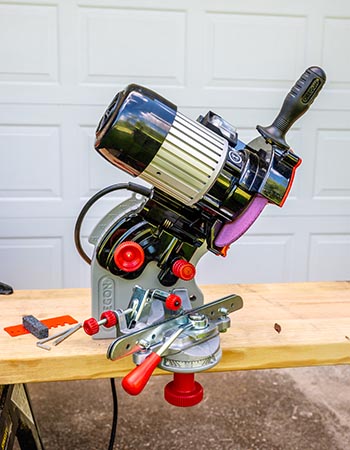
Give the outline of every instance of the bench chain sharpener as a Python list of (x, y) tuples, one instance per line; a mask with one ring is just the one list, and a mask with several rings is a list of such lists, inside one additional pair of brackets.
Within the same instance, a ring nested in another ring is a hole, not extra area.
[[(149, 89), (133, 84), (117, 94), (103, 115), (96, 131), (95, 150), (115, 167), (148, 183), (152, 187), (131, 183), (105, 188), (105, 194), (122, 188), (132, 193), (104, 216), (91, 233), (89, 241), (94, 247), (91, 263), (92, 321), (84, 328), (95, 338), (112, 338), (106, 356), (113, 361), (132, 353), (136, 368), (122, 380), (124, 389), (134, 396), (142, 391), (155, 367), (174, 373), (174, 380), (165, 387), (165, 399), (176, 406), (193, 406), (203, 398), (203, 388), (194, 379), (194, 373), (213, 368), (221, 359), (220, 334), (230, 327), (229, 314), (241, 308), (243, 303), (239, 296), (232, 295), (205, 305), (202, 293), (195, 281), (197, 263), (207, 251), (224, 258), (230, 246), (249, 229), (268, 203), (282, 207), (290, 191), (296, 170), (302, 161), (286, 142), (286, 133), (297, 119), (306, 112), (327, 80), (324, 71), (318, 67), (309, 67), (288, 94), (276, 119), (269, 127), (256, 126), (261, 136), (246, 144), (241, 141), (235, 128), (212, 111), (194, 121), (182, 114), (174, 104)], [(78, 217), (75, 232), (77, 249), (86, 261), (91, 262), (82, 249), (79, 236), (82, 219), (88, 210), (87, 205)]]

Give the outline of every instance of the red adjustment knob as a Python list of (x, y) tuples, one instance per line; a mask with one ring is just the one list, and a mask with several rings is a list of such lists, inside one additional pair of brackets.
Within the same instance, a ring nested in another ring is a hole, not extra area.
[(169, 403), (175, 406), (182, 407), (188, 407), (193, 406), (201, 402), (203, 398), (203, 388), (200, 383), (199, 383), (194, 380), (194, 373), (174, 373), (174, 377), (172, 381), (165, 386), (164, 393), (165, 400)]
[(99, 332), (99, 325), (96, 319), (95, 318), (91, 318), (86, 320), (85, 320), (83, 324), (83, 328), (86, 334), (91, 335), (93, 335)]
[(172, 271), (174, 275), (181, 279), (185, 281), (188, 281), (193, 279), (196, 273), (196, 270), (193, 264), (190, 263), (183, 259), (179, 259), (174, 262), (172, 266)]
[(143, 248), (137, 243), (133, 241), (125, 241), (116, 247), (114, 254), (114, 261), (117, 267), (121, 270), (128, 272), (133, 272), (137, 270), (141, 267), (144, 262), (145, 256)]
[(181, 298), (177, 295), (172, 293), (166, 299), (165, 304), (166, 308), (172, 311), (176, 311), (181, 308), (182, 302)]
[(116, 314), (112, 311), (110, 310), (108, 310), (101, 313), (100, 320), (105, 320), (105, 323), (103, 324), (106, 328), (110, 328), (116, 325), (117, 323), (117, 318)]

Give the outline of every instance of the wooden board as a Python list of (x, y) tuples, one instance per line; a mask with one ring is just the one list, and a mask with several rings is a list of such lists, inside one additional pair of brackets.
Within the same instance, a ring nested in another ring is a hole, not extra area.
[[(203, 290), (207, 302), (217, 299), (232, 293), (242, 295), (244, 302), (244, 308), (231, 315), (232, 326), (227, 333), (222, 335), (223, 360), (211, 371), (222, 371), (273, 368), (350, 363), (350, 282), (323, 282), (317, 283), (268, 284), (244, 285), (226, 285), (204, 286)], [(67, 289), (63, 290), (29, 291), (19, 291), (11, 296), (0, 296), (0, 384), (81, 379), (91, 379), (123, 376), (134, 367), (130, 356), (116, 362), (108, 361), (105, 356), (109, 340), (93, 340), (81, 330), (64, 342), (50, 351), (46, 351), (35, 346), (37, 339), (31, 335), (11, 337), (3, 329), (8, 326), (21, 323), (23, 315), (31, 314), (41, 319), (68, 314), (80, 321), (90, 317), (90, 291), (86, 289)], [(274, 327), (275, 323), (280, 324), (281, 332), (277, 332)]]

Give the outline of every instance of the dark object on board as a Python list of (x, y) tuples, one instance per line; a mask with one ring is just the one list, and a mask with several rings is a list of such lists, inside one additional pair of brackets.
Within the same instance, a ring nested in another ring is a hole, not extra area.
[(46, 338), (47, 338), (49, 333), (48, 328), (46, 325), (32, 315), (26, 315), (28, 316), (23, 316), (23, 326), (32, 334), (39, 339)]

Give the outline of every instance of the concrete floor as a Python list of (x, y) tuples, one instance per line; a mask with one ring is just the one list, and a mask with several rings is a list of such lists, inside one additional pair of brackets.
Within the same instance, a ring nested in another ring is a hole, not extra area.
[[(177, 450), (181, 449), (212, 450), (350, 450), (350, 394), (349, 383), (350, 367), (345, 366), (203, 374), (197, 375), (196, 379), (201, 382), (205, 390), (205, 398), (200, 405), (190, 408), (176, 408), (163, 401), (163, 386), (172, 378), (167, 376), (153, 377), (142, 394), (137, 397), (128, 396), (122, 389), (118, 379), (119, 418), (115, 449), (124, 450)], [(46, 450), (105, 450), (108, 445), (111, 422), (112, 405), (109, 380), (63, 382), (34, 384), (29, 386), (33, 406), (41, 431)]]

